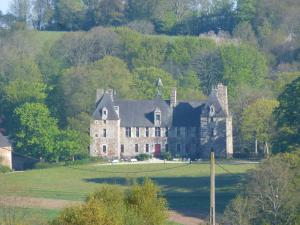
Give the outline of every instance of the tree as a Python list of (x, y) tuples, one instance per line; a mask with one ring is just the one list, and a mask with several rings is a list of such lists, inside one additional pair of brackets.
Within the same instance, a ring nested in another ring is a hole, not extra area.
[(105, 25), (110, 25), (117, 26), (123, 24), (125, 19), (125, 14), (124, 9), (125, 11), (125, 6), (124, 1), (120, 0), (103, 0), (100, 2), (101, 16), (100, 14), (102, 24)]
[(287, 152), (299, 149), (300, 145), (300, 131), (299, 133), (300, 127), (300, 78), (297, 79), (288, 84), (282, 93), (278, 96), (279, 106), (275, 109), (274, 116), (275, 114), (276, 124), (278, 134), (276, 138), (276, 145), (274, 148), (274, 152)]
[(76, 34), (72, 33), (68, 33), (61, 39), (56, 42), (52, 48), (51, 53), (53, 57), (59, 58), (61, 62), (63, 67), (66, 68), (73, 66), (77, 66), (86, 65), (90, 63), (94, 62), (108, 55), (115, 55), (119, 52), (120, 46), (120, 39), (116, 33), (110, 30), (99, 27), (92, 29), (89, 33), (77, 32)]
[(57, 120), (54, 118), (52, 118), (48, 109), (44, 104), (38, 103), (25, 103), (25, 104), (15, 109), (14, 114), (17, 121), (17, 130), (14, 139), (14, 144), (16, 151), (35, 158), (44, 158), (48, 160), (56, 160), (59, 156), (59, 152), (57, 152), (56, 144), (56, 139), (59, 134), (59, 130), (57, 126)]
[(191, 62), (191, 67), (197, 74), (201, 82), (201, 86), (204, 93), (204, 94), (208, 95), (211, 91), (212, 88), (222, 81), (224, 70), (223, 62), (222, 62), (220, 53), (218, 50), (213, 52), (209, 52), (199, 53), (195, 55), (194, 56)]
[(22, 105), (23, 103), (30, 102), (38, 102), (43, 103), (46, 98), (46, 85), (43, 83), (39, 81), (28, 81), (18, 78), (16, 80), (12, 81), (3, 88), (4, 99), (6, 103), (11, 105), (15, 107)]
[(17, 18), (19, 22), (22, 22), (26, 24), (28, 21), (29, 23), (30, 15), (30, 9), (31, 5), (30, 4), (30, 0), (13, 0), (10, 5), (10, 12)]
[(254, 32), (250, 23), (246, 22), (241, 22), (234, 28), (233, 33), (233, 37), (237, 38), (241, 40), (249, 43), (255, 46), (257, 45), (257, 41), (255, 32)]
[(151, 20), (153, 17), (157, 7), (158, 7), (160, 0), (129, 0), (127, 1), (126, 10), (126, 14), (128, 19), (131, 20), (140, 20), (142, 19)]
[(237, 3), (237, 7), (236, 12), (237, 10), (237, 16), (238, 22), (246, 22), (250, 23), (253, 22), (254, 16), (255, 18), (256, 8), (255, 10), (256, 4), (256, 0), (238, 0)]
[(237, 86), (242, 85), (246, 85), (250, 87), (256, 88), (261, 87), (266, 76), (268, 72), (267, 61), (265, 56), (254, 47), (242, 44), (238, 46), (232, 45), (225, 45), (220, 48), (221, 54), (221, 58), (224, 70), (223, 82), (228, 85), (230, 95), (234, 97), (237, 93), (235, 90)]
[(253, 209), (250, 206), (251, 203), (249, 203), (250, 200), (246, 197), (240, 196), (238, 196), (232, 200), (226, 208), (223, 215), (221, 224), (224, 225), (250, 225), (251, 223), (251, 218), (253, 217), (252, 213)]
[(71, 68), (65, 71), (60, 79), (59, 88), (63, 95), (66, 117), (75, 117), (78, 113), (85, 112), (91, 114), (94, 108), (96, 88), (102, 88), (104, 89), (111, 88), (115, 89), (120, 97), (127, 97), (134, 96), (134, 90), (131, 89), (132, 85), (132, 77), (125, 63), (117, 58), (108, 56), (88, 66)]
[(165, 199), (159, 196), (159, 190), (155, 184), (150, 180), (146, 179), (143, 184), (130, 187), (128, 191), (125, 192), (119, 188), (111, 186), (104, 186), (98, 191), (89, 195), (85, 203), (80, 206), (65, 209), (60, 215), (60, 216), (51, 223), (53, 225), (90, 225), (94, 224), (101, 225), (161, 225), (165, 224), (167, 217), (167, 208)]
[(279, 157), (275, 157), (268, 160), (259, 166), (257, 170), (251, 171), (247, 187), (247, 195), (253, 200), (256, 211), (256, 218), (254, 218), (255, 224), (260, 224), (283, 225), (294, 224), (295, 218), (297, 214), (296, 210), (297, 204), (295, 204), (294, 199), (298, 194), (292, 181), (295, 179), (293, 172), (290, 168), (290, 165)]
[(56, 139), (58, 146), (57, 146), (60, 158), (64, 159), (65, 160), (73, 160), (73, 161), (77, 158), (85, 158), (88, 154), (89, 139), (89, 135), (86, 133), (82, 133), (78, 131), (70, 129), (66, 129), (61, 131), (60, 132)]
[(134, 185), (130, 191), (127, 196), (127, 201), (130, 207), (134, 211), (136, 215), (142, 219), (141, 225), (163, 225), (167, 217), (166, 211), (167, 203), (165, 199), (159, 196), (160, 190), (150, 179), (145, 179), (143, 185)]
[(297, 158), (296, 155), (279, 155), (281, 156), (272, 157), (260, 164), (256, 169), (249, 172), (243, 189), (242, 193), (229, 204), (225, 210), (222, 221), (222, 225), (233, 225), (244, 224), (254, 225), (259, 224), (282, 225), (286, 225), (297, 224), (299, 212), (300, 200), (297, 196), (299, 196), (299, 189), (297, 188), (299, 165), (299, 157), (296, 164), (294, 160), (290, 160)]
[(37, 30), (43, 30), (45, 29), (49, 26), (51, 26), (51, 23), (53, 19), (54, 11), (54, 0), (34, 0), (32, 4), (33, 4), (33, 14), (34, 16), (33, 23)]
[(171, 75), (164, 71), (160, 69), (154, 67), (144, 68), (146, 67), (141, 67), (139, 68), (138, 68), (133, 71), (134, 77), (134, 89), (137, 90), (138, 97), (142, 99), (145, 98), (149, 99), (153, 99), (157, 94), (157, 86), (156, 84), (159, 77), (162, 81), (163, 85), (162, 92), (161, 94), (163, 98), (168, 99), (170, 95), (172, 87), (176, 87), (176, 82), (172, 77)]
[(259, 99), (248, 106), (243, 113), (243, 120), (241, 129), (243, 137), (245, 141), (255, 141), (255, 153), (257, 154), (258, 151), (257, 146), (257, 142), (264, 144), (264, 153), (269, 154), (269, 144), (274, 136), (275, 122), (273, 116), (273, 111), (278, 104), (277, 100)]
[(55, 3), (54, 20), (56, 27), (56, 29), (61, 30), (73, 31), (74, 30), (79, 30), (82, 26), (85, 14), (85, 6), (81, 0), (56, 0)]

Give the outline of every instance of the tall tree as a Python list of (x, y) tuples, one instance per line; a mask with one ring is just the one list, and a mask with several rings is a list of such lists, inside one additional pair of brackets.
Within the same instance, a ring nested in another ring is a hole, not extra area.
[(48, 109), (45, 105), (38, 103), (26, 103), (15, 110), (14, 115), (17, 121), (18, 125), (17, 131), (14, 139), (14, 143), (16, 151), (35, 158), (39, 158), (41, 157), (48, 160), (55, 160), (59, 157), (59, 153), (57, 152), (56, 139), (59, 134), (59, 130), (57, 126), (57, 122), (56, 119), (52, 118)]
[(100, 2), (101, 16), (101, 21), (103, 25), (111, 25), (115, 26), (123, 24), (125, 21), (125, 2), (122, 0), (103, 0)]
[(56, 29), (61, 30), (67, 30), (71, 31), (75, 30), (79, 30), (82, 26), (85, 15), (85, 6), (82, 0), (56, 0), (55, 3), (54, 21), (56, 25)]
[(32, 4), (33, 4), (33, 16), (34, 14), (33, 22), (34, 26), (39, 30), (43, 30), (49, 26), (51, 26), (51, 23), (53, 19), (54, 9), (54, 0), (34, 0)]
[(162, 90), (160, 94), (161, 94), (163, 98), (168, 99), (170, 95), (172, 87), (176, 87), (176, 81), (172, 78), (171, 74), (168, 73), (160, 69), (153, 67), (145, 68), (147, 67), (141, 67), (139, 68), (138, 68), (133, 71), (134, 77), (134, 88), (137, 90), (139, 98), (141, 98), (154, 99), (158, 92), (157, 87), (157, 82), (159, 78), (160, 78), (163, 84)]
[[(254, 225), (258, 224), (285, 225), (298, 224), (299, 220), (299, 208), (300, 202), (298, 197), (299, 195), (299, 190), (296, 185), (298, 181), (299, 161), (296, 156), (280, 155), (282, 156), (272, 157), (259, 165), (258, 168), (249, 172), (246, 181), (243, 192), (229, 204), (225, 211), (221, 225)], [(291, 164), (291, 158), (298, 160), (298, 163)]]
[(126, 6), (126, 14), (129, 20), (138, 20), (140, 19), (151, 20), (153, 17), (157, 7), (158, 7), (159, 3), (162, 0), (128, 0)]
[(21, 22), (25, 23), (29, 22), (30, 16), (30, 9), (31, 7), (30, 0), (12, 0), (11, 4), (10, 5), (10, 12)]
[(300, 88), (300, 78), (297, 79), (290, 83), (278, 97), (279, 105), (275, 111), (276, 124), (278, 131), (278, 135), (276, 139), (276, 145), (273, 151), (279, 152), (283, 152), (296, 150), (300, 148)]
[(243, 113), (242, 132), (243, 138), (244, 136), (244, 141), (250, 141), (255, 144), (255, 152), (258, 153), (257, 142), (263, 146), (265, 153), (269, 153), (270, 145), (269, 147), (271, 141), (274, 136), (275, 122), (272, 114), (274, 109), (278, 104), (277, 100), (259, 99), (248, 106)]

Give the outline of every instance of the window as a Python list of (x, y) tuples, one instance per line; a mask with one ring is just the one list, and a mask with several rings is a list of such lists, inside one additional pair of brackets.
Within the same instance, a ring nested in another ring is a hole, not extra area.
[(161, 137), (161, 128), (159, 127), (155, 127), (155, 137)]
[(105, 145), (103, 145), (102, 149), (104, 154), (108, 153), (107, 152), (107, 146)]
[(165, 135), (167, 138), (169, 134), (169, 130), (167, 126), (165, 129)]
[(159, 108), (156, 108), (154, 112), (154, 120), (155, 126), (160, 126), (161, 122), (161, 112)]
[(215, 128), (214, 127), (211, 131), (211, 136), (213, 137), (217, 135), (217, 129)]
[(180, 127), (177, 127), (176, 131), (177, 129), (177, 136), (179, 137), (181, 135), (180, 132)]
[(135, 144), (135, 152), (138, 152), (139, 151), (139, 147), (138, 144)]
[(102, 120), (106, 120), (108, 115), (108, 112), (106, 108), (103, 108), (102, 111)]
[(121, 153), (124, 153), (124, 146), (125, 145), (121, 144)]
[(177, 152), (180, 152), (181, 148), (180, 144), (177, 144)]
[(146, 144), (145, 146), (145, 150), (148, 154), (149, 150), (149, 144)]
[(131, 128), (130, 127), (126, 127), (125, 129), (125, 133), (126, 137), (131, 137)]
[(160, 114), (156, 114), (155, 119), (158, 123), (159, 122), (161, 121), (161, 117)]
[(103, 123), (106, 124), (106, 120), (104, 120)]
[(168, 152), (169, 151), (168, 144), (165, 144), (165, 151)]
[(215, 110), (214, 106), (211, 105), (209, 111), (209, 115), (210, 117), (214, 116), (215, 112)]
[(103, 137), (107, 137), (107, 130), (105, 129), (103, 129)]
[(136, 137), (139, 137), (140, 136), (140, 132), (139, 127), (136, 127)]
[(146, 132), (145, 130), (146, 137), (147, 137), (151, 136), (149, 134), (149, 127), (146, 127)]
[(185, 148), (186, 153), (189, 153), (190, 149), (190, 145), (188, 143), (187, 145), (186, 143)]
[(213, 122), (214, 120), (214, 118), (212, 116), (210, 119), (210, 122)]

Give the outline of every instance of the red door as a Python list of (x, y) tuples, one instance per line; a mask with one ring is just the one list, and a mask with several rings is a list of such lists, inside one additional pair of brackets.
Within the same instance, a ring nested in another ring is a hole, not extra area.
[(159, 157), (160, 155), (161, 149), (161, 145), (159, 144), (155, 144), (154, 158), (155, 157)]

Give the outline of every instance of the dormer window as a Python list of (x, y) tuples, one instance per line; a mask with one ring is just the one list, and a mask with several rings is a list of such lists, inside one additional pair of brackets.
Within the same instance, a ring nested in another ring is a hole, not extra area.
[(107, 108), (104, 107), (102, 110), (102, 120), (106, 120), (108, 115), (108, 112)]
[(155, 126), (160, 126), (161, 124), (161, 113), (160, 109), (156, 108), (154, 114), (154, 120)]
[(209, 116), (212, 117), (213, 117), (215, 113), (215, 109), (213, 105), (211, 105), (209, 109)]
[(119, 116), (119, 106), (114, 106), (114, 109), (118, 116)]

